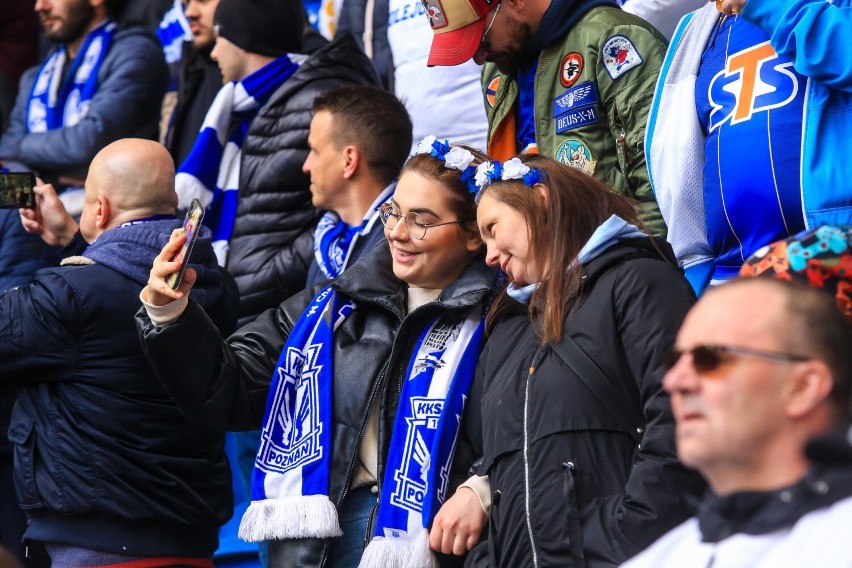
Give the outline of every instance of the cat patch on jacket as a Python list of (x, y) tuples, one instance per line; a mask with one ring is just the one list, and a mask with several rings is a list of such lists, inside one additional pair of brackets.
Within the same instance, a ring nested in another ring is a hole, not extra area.
[(605, 68), (611, 79), (615, 80), (629, 70), (642, 64), (643, 60), (635, 46), (626, 36), (620, 35), (613, 35), (604, 42), (601, 55)]

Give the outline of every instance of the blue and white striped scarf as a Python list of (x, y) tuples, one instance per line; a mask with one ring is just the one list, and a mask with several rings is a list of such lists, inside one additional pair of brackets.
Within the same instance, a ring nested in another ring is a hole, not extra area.
[(347, 266), (359, 235), (370, 234), (376, 223), (380, 223), (379, 207), (392, 197), (395, 187), (395, 181), (382, 191), (368, 210), (359, 226), (355, 227), (348, 227), (333, 211), (326, 212), (319, 221), (314, 232), (314, 250), (315, 258), (320, 269), (327, 278), (336, 278)]
[[(328, 496), (332, 444), (333, 332), (355, 308), (353, 303), (344, 301), (328, 286), (317, 295), (296, 324), (282, 352), (272, 378), (252, 483), (252, 502), (241, 520), (239, 535), (243, 540), (258, 541), (273, 539), (328, 538), (341, 535), (337, 513)], [(426, 528), (445, 499), (463, 408), (472, 381), (483, 337), (483, 307), (477, 306), (460, 322), (450, 313), (437, 318), (422, 331), (404, 380), (388, 458), (383, 493), (379, 509), (377, 536), (365, 553), (366, 565), (403, 566), (399, 558), (410, 559), (414, 550), (431, 560)]]
[(63, 70), (68, 56), (66, 45), (61, 45), (49, 56), (37, 74), (29, 99), (26, 114), (26, 130), (31, 133), (43, 132), (76, 125), (86, 116), (90, 103), (98, 89), (98, 73), (112, 42), (116, 26), (109, 18), (88, 33), (67, 75), (73, 79), (63, 84)]
[(193, 147), (183, 164), (179, 168), (175, 180), (180, 208), (188, 208), (192, 198), (198, 198), (207, 210), (203, 224), (210, 226), (213, 232), (213, 247), (220, 265), (225, 266), (229, 241), (232, 233), (237, 207), (242, 144), (249, 126), (259, 110), (279, 87), (296, 72), (305, 55), (285, 54), (238, 82), (230, 82), (224, 85), (213, 101)]
[(451, 313), (441, 317), (425, 329), (419, 340), (404, 380), (394, 424), (379, 504), (376, 531), (361, 560), (359, 568), (419, 568), (437, 565), (429, 548), (427, 528), (446, 499), (452, 464), (466, 400), (472, 383), (484, 333), (484, 308), (479, 306), (470, 310), (463, 320), (457, 321)]
[(239, 530), (239, 537), (250, 542), (274, 539), (315, 537), (322, 538), (341, 535), (336, 509), (328, 498), (332, 424), (333, 332), (355, 308), (354, 303), (345, 301), (329, 286), (320, 291), (296, 323), (280, 355), (271, 381), (251, 486), (252, 501), (242, 518)]

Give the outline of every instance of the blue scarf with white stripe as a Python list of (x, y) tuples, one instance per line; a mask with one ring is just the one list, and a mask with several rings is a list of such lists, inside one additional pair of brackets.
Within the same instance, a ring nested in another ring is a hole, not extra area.
[(419, 339), (404, 380), (394, 424), (382, 488), (374, 537), (364, 552), (359, 568), (388, 568), (437, 566), (429, 548), (427, 528), (446, 499), (452, 464), (466, 399), (472, 383), (484, 333), (484, 309), (479, 306), (471, 309), (464, 319), (459, 320), (450, 313), (440, 317), (424, 330)]
[(238, 82), (230, 82), (224, 85), (212, 103), (193, 147), (183, 164), (179, 168), (175, 180), (179, 201), (179, 208), (186, 209), (193, 198), (198, 198), (207, 209), (204, 224), (210, 226), (213, 232), (213, 246), (220, 265), (225, 266), (229, 241), (232, 233), (237, 207), (242, 144), (249, 126), (259, 110), (279, 87), (296, 72), (304, 56), (285, 54)]
[(319, 221), (314, 231), (314, 248), (315, 258), (320, 269), (325, 276), (330, 279), (336, 278), (347, 266), (356, 242), (360, 235), (369, 234), (375, 225), (380, 222), (379, 208), (392, 197), (395, 187), (395, 181), (382, 191), (368, 210), (360, 225), (352, 227), (346, 225), (333, 211), (326, 212)]
[(331, 453), (333, 361), (333, 332), (356, 307), (351, 301), (345, 301), (329, 286), (320, 291), (296, 323), (280, 355), (271, 381), (251, 486), (252, 500), (241, 521), (238, 535), (245, 541), (261, 541), (273, 539), (337, 536), (341, 535), (335, 507), (328, 498)]
[(31, 133), (43, 132), (76, 125), (86, 116), (90, 103), (98, 89), (98, 73), (112, 42), (116, 26), (110, 19), (106, 19), (87, 35), (68, 73), (71, 80), (63, 82), (63, 70), (68, 56), (66, 45), (61, 45), (49, 56), (38, 72), (31, 91), (26, 112), (26, 130)]

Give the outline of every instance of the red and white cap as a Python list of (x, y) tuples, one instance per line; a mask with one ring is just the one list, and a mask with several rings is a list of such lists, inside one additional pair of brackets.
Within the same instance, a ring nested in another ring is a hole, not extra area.
[(433, 42), (427, 62), (427, 66), (453, 66), (461, 64), (472, 58), (479, 46), (486, 24), (485, 17), (491, 9), (495, 0), (422, 0), (434, 34)]

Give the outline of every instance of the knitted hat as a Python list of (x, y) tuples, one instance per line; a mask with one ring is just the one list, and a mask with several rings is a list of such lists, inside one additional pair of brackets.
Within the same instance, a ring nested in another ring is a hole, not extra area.
[(740, 272), (740, 277), (765, 276), (801, 282), (825, 291), (835, 297), (839, 307), (848, 318), (852, 321), (852, 225), (825, 225), (816, 229), (803, 231), (790, 238), (773, 243), (758, 250), (743, 265)]
[(219, 35), (247, 52), (274, 57), (280, 56), (286, 53), (301, 53), (304, 18), (302, 4), (297, 0), (220, 0), (215, 13), (215, 21)]
[(461, 64), (472, 58), (480, 44), (486, 25), (485, 17), (494, 5), (495, 0), (422, 0), (434, 34), (433, 40), (427, 62), (427, 66), (452, 66)]

